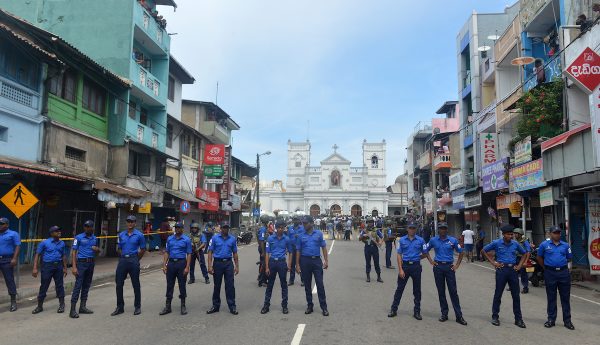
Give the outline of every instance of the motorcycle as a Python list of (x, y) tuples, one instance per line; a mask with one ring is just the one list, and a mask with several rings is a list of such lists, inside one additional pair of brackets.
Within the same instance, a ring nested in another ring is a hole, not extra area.
[(240, 243), (247, 245), (251, 243), (253, 236), (252, 232), (248, 231), (240, 231), (237, 237), (237, 242)]
[(537, 252), (533, 249), (531, 255), (526, 265), (525, 263), (526, 270), (528, 274), (529, 280), (534, 287), (539, 287), (541, 281), (543, 281), (543, 276), (544, 269), (537, 261)]

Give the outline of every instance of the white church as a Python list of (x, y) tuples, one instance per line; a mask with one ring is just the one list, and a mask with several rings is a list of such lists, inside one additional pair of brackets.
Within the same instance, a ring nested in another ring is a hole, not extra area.
[(311, 145), (309, 141), (303, 142), (288, 142), (287, 178), (285, 187), (282, 185), (260, 190), (261, 211), (273, 212), (275, 210), (282, 210), (291, 213), (299, 211), (315, 216), (323, 214), (328, 215), (352, 215), (356, 216), (369, 215), (376, 215), (383, 216), (387, 215), (390, 195), (386, 188), (386, 142), (371, 143), (364, 140), (362, 145), (363, 159), (358, 166), (352, 166), (352, 163), (337, 152), (338, 146), (333, 146), (333, 153), (316, 165), (311, 165)]

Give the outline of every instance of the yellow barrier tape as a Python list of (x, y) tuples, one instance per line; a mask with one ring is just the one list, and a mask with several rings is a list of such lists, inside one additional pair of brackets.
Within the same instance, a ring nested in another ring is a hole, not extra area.
[[(46, 239), (25, 239), (21, 240), (21, 243), (34, 243), (43, 241)], [(169, 231), (170, 232), (166, 232), (162, 232), (144, 233), (144, 236), (148, 236), (167, 233), (168, 234), (173, 234), (173, 232)], [(112, 236), (96, 236), (97, 239), (115, 239), (119, 237), (115, 235), (110, 235)], [(61, 240), (66, 241), (71, 241), (75, 239), (73, 238), (61, 238)]]

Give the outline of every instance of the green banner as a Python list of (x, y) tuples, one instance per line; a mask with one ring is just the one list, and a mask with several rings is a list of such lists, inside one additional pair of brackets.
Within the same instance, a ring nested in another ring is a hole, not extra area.
[(222, 165), (213, 165), (209, 166), (204, 166), (203, 170), (204, 172), (204, 176), (211, 177), (219, 177), (224, 175), (224, 170)]

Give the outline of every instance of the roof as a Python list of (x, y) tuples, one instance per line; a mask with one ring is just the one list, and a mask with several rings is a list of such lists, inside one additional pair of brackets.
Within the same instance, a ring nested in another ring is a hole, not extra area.
[(240, 129), (240, 126), (221, 108), (217, 105), (211, 102), (199, 101), (194, 100), (182, 99), (182, 103), (185, 104), (191, 104), (203, 106), (215, 111), (217, 115), (225, 118), (230, 121), (230, 122), (234, 128), (235, 129)]
[(446, 114), (452, 110), (458, 103), (457, 101), (446, 101), (436, 112), (436, 114)]
[(183, 84), (192, 84), (195, 82), (195, 78), (175, 59), (172, 55), (170, 55), (169, 66), (169, 72), (179, 79), (182, 83)]
[(351, 162), (336, 152), (335, 152), (322, 161), (320, 162), (323, 163), (332, 161), (340, 163), (345, 163), (350, 164)]
[(38, 175), (43, 175), (57, 178), (70, 180), (73, 181), (84, 182), (85, 180), (80, 178), (74, 177), (66, 174), (60, 173), (53, 171), (55, 169), (51, 169), (35, 164), (29, 164), (30, 167), (23, 166), (3, 163), (0, 163), (0, 171), (5, 169), (8, 170), (13, 170), (25, 172)]
[(6, 11), (0, 9), (0, 19), (1, 29), (32, 48), (39, 53), (43, 54), (48, 58), (62, 65), (72, 65), (88, 73), (93, 73), (102, 77), (110, 82), (125, 88), (129, 88), (132, 82), (126, 78), (120, 76), (105, 68), (70, 44), (58, 36), (48, 31), (41, 29), (19, 17), (13, 15)]
[(155, 0), (156, 5), (160, 5), (171, 6), (175, 8), (177, 8), (177, 6), (174, 0)]
[(253, 177), (255, 177), (258, 173), (257, 167), (251, 166), (234, 156), (232, 156), (233, 162), (235, 164), (242, 166), (242, 176)]

